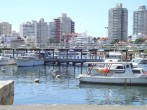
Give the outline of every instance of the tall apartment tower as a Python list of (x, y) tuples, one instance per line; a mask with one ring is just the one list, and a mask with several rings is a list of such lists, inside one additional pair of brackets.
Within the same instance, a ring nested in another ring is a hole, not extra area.
[(49, 34), (48, 32), (49, 36), (49, 38), (54, 38), (55, 34), (55, 30), (54, 32), (55, 28), (55, 22), (49, 22), (48, 28), (49, 32), (48, 30)]
[(61, 17), (55, 18), (54, 21), (49, 23), (49, 38), (53, 38), (54, 35), (54, 39), (55, 38), (57, 42), (61, 42), (62, 39), (63, 41), (63, 36), (68, 35), (69, 35), (75, 32), (75, 22), (70, 19), (72, 18), (68, 17), (67, 17), (66, 13), (63, 13)]
[(123, 8), (122, 3), (118, 3), (115, 8), (111, 8), (109, 11), (109, 15), (108, 28), (108, 37), (110, 41), (117, 41), (115, 42), (123, 41), (127, 41), (128, 31), (128, 10), (125, 8)]
[(60, 16), (61, 26), (61, 34), (64, 33), (71, 33), (71, 25), (72, 27), (71, 22), (71, 18), (67, 17), (68, 16), (64, 13), (63, 13), (61, 18)]
[(147, 35), (147, 10), (145, 5), (143, 5), (139, 7), (138, 10), (134, 11), (133, 16), (133, 34), (137, 34), (140, 33), (146, 35)]
[[(27, 22), (20, 25), (20, 36), (23, 37), (31, 36), (35, 36), (35, 23), (36, 25), (35, 21), (31, 21), (33, 22)], [(37, 21), (36, 20), (36, 22), (37, 22)]]
[(12, 25), (7, 22), (4, 22), (0, 23), (0, 35), (5, 34), (11, 34), (12, 30)]
[(55, 20), (54, 18), (54, 24), (55, 22), (54, 27), (55, 31), (54, 29), (55, 34), (54, 38), (55, 38), (57, 42), (60, 42), (61, 38), (61, 23), (60, 19), (56, 18)]
[(35, 37), (35, 41), (33, 42), (35, 42), (37, 46), (42, 47), (46, 45), (48, 41), (48, 26), (47, 22), (44, 21), (44, 19), (40, 19), (39, 22), (35, 21), (29, 22), (24, 23), (20, 25), (20, 36), (23, 37), (29, 37), (33, 36)]
[(37, 36), (36, 40), (37, 38), (37, 43), (39, 47), (45, 47), (43, 46), (47, 45), (48, 39), (48, 26), (47, 22), (44, 21), (44, 19), (40, 19), (38, 23), (37, 24), (36, 30), (37, 32)]
[(71, 33), (75, 33), (75, 23), (72, 19), (71, 22)]

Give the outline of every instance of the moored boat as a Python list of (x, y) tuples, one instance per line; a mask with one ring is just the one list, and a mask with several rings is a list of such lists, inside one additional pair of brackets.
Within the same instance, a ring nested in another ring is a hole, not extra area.
[(123, 55), (121, 54), (123, 53), (117, 52), (113, 51), (115, 52), (110, 52), (107, 54), (105, 59), (104, 62), (122, 62)]
[(16, 63), (15, 59), (8, 56), (0, 56), (0, 65), (11, 65), (16, 64)]
[(142, 68), (133, 68), (132, 63), (128, 62), (91, 62), (88, 63), (92, 65), (88, 68), (88, 72), (85, 74), (80, 74), (77, 78), (79, 79), (80, 83), (92, 83), (109, 84), (113, 84), (130, 85), (147, 85), (147, 73), (146, 75)]
[(25, 53), (25, 55), (23, 55), (19, 56), (16, 60), (17, 66), (32, 66), (43, 65), (44, 64), (44, 60), (42, 56), (40, 54), (33, 52), (29, 53)]
[(132, 59), (133, 68), (134, 66), (135, 68), (138, 67), (143, 68), (143, 70), (147, 72), (147, 58), (136, 58)]

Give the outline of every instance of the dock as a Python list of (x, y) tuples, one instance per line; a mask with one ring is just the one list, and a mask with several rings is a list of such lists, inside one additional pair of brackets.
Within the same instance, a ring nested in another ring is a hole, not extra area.
[[(118, 51), (122, 52), (125, 56), (127, 58), (124, 58), (127, 62), (129, 55), (132, 55), (138, 52), (139, 54), (145, 52), (143, 51), (147, 51), (147, 44), (128, 44), (130, 45), (122, 44), (121, 45), (119, 44), (85, 44), (84, 46), (76, 45), (69, 45), (67, 44), (63, 46), (59, 45), (52, 45), (45, 47), (40, 48), (38, 47), (27, 47), (29, 46), (23, 47), (18, 47), (20, 46), (14, 47), (0, 47), (1, 53), (4, 51), (11, 51), (12, 55), (13, 53), (13, 58), (15, 53), (16, 54), (18, 52), (23, 51), (27, 53), (29, 51), (38, 51), (36, 52), (43, 51), (49, 51), (53, 56), (52, 58), (46, 59), (45, 60), (45, 64), (50, 63), (56, 64), (59, 65), (63, 63), (70, 64), (68, 63), (72, 63), (72, 65), (79, 63), (80, 63), (82, 66), (84, 62), (100, 62), (104, 60), (101, 58), (97, 58), (100, 56), (104, 57), (108, 52), (113, 51)], [(75, 53), (78, 52), (81, 54), (80, 58), (74, 58), (74, 59), (69, 57), (69, 52), (71, 51)], [(65, 53), (65, 57), (63, 58), (57, 58), (55, 57), (55, 53), (56, 51), (63, 52)], [(83, 57), (86, 52), (89, 52), (90, 56), (90, 58), (83, 58)]]

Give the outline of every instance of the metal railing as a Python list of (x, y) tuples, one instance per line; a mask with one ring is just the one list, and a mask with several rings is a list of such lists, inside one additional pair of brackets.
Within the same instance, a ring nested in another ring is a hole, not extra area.
[(101, 50), (99, 49), (108, 50), (124, 50), (122, 49), (127, 50), (125, 49), (130, 50), (147, 50), (147, 44), (103, 44), (93, 43), (81, 44), (83, 43), (79, 44), (63, 44), (65, 45), (58, 43), (51, 43), (48, 45), (44, 45), (43, 47), (35, 46), (21, 45), (17, 44), (9, 45), (0, 45), (1, 50), (2, 49), (6, 48), (17, 49), (21, 48), (30, 49), (34, 48), (35, 50), (35, 48), (46, 49), (96, 49)]

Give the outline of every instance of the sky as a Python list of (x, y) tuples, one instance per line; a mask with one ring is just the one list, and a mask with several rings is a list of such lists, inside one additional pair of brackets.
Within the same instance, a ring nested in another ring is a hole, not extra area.
[(127, 8), (128, 10), (128, 35), (132, 35), (132, 31), (133, 11), (137, 10), (141, 5), (146, 5), (147, 4), (147, 0), (0, 0), (0, 22), (8, 22), (12, 25), (12, 29), (17, 31), (18, 33), (19, 29), (19, 25), (25, 22), (35, 20), (39, 21), (39, 19), (43, 18), (47, 22), (51, 22), (55, 18), (59, 17), (63, 14), (61, 13), (66, 13), (68, 17), (70, 17), (75, 23), (75, 32), (80, 33), (87, 32), (87, 34), (92, 36), (95, 37), (102, 37), (107, 36), (107, 29), (104, 28), (109, 26), (108, 25), (108, 13), (109, 9), (114, 8), (118, 2), (123, 4), (123, 8)]

